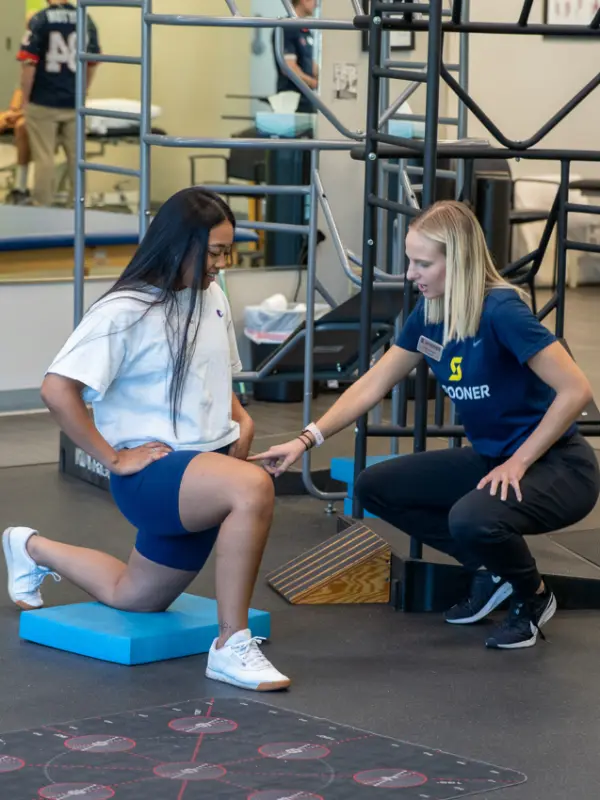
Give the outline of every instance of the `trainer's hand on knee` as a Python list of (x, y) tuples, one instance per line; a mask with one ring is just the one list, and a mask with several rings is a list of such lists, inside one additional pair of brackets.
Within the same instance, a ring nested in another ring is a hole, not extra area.
[(509, 487), (512, 487), (519, 502), (523, 501), (520, 486), (520, 481), (525, 473), (526, 469), (522, 462), (514, 458), (510, 458), (504, 463), (496, 467), (478, 483), (477, 489), (480, 490), (490, 484), (490, 493), (493, 497), (497, 495), (498, 487), (501, 487), (500, 499), (504, 502), (508, 497)]
[(152, 442), (141, 446), (127, 450), (119, 451), (116, 463), (111, 470), (114, 474), (122, 476), (132, 475), (142, 470), (154, 462), (168, 455), (172, 450), (169, 446), (160, 442)]
[(273, 446), (267, 451), (250, 457), (248, 461), (262, 461), (265, 469), (268, 473), (276, 477), (282, 474), (306, 452), (306, 448), (302, 440), (295, 439), (286, 443)]

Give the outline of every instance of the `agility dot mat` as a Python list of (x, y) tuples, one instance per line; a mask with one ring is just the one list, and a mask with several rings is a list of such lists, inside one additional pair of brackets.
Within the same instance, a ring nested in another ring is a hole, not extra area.
[(385, 800), (447, 800), (511, 787), (527, 780), (522, 773), (293, 712), (248, 699), (205, 698), (0, 735), (0, 797), (6, 800), (194, 800)]

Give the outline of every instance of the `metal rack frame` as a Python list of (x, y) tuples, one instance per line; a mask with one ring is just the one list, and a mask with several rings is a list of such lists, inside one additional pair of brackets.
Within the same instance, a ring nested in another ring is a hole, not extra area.
[[(144, 236), (150, 221), (150, 153), (152, 147), (210, 149), (214, 148), (275, 150), (288, 149), (311, 151), (310, 182), (307, 186), (243, 186), (243, 194), (296, 194), (308, 196), (310, 206), (309, 220), (303, 225), (262, 222), (239, 222), (240, 227), (283, 233), (304, 233), (308, 236), (307, 305), (306, 328), (302, 335), (305, 341), (304, 398), (304, 424), (310, 422), (314, 367), (313, 348), (315, 325), (315, 295), (317, 291), (330, 302), (332, 298), (316, 276), (316, 260), (318, 208), (322, 209), (343, 270), (352, 283), (361, 287), (361, 281), (351, 268), (354, 263), (360, 265), (360, 259), (343, 245), (319, 173), (319, 154), (324, 151), (348, 151), (366, 138), (363, 132), (349, 130), (316, 94), (303, 84), (286, 63), (283, 54), (283, 28), (298, 27), (320, 30), (356, 30), (352, 21), (319, 18), (298, 19), (290, 0), (282, 0), (287, 17), (274, 19), (243, 16), (234, 0), (224, 0), (231, 16), (196, 16), (153, 13), (153, 0), (79, 0), (77, 7), (77, 29), (80, 34), (86, 30), (88, 9), (96, 7), (135, 8), (141, 11), (141, 52), (139, 56), (93, 55), (85, 52), (85, 36), (79, 34), (76, 64), (77, 148), (75, 190), (74, 324), (78, 325), (84, 313), (85, 192), (86, 173), (92, 171), (136, 178), (140, 181), (139, 238)], [(152, 55), (152, 31), (155, 26), (254, 28), (276, 29), (275, 54), (281, 68), (304, 95), (308, 97), (341, 135), (338, 139), (213, 138), (158, 135), (151, 133)], [(139, 114), (86, 108), (85, 64), (92, 59), (97, 62), (138, 66), (141, 70), (141, 109)], [(139, 168), (133, 169), (89, 162), (85, 156), (85, 122), (89, 116), (100, 116), (140, 123), (140, 147)], [(330, 503), (347, 496), (340, 492), (328, 493), (318, 490), (312, 479), (310, 453), (303, 460), (302, 476), (305, 488), (313, 495)], [(259, 372), (245, 372), (235, 378), (242, 382), (260, 381), (285, 353), (285, 348), (270, 365)], [(401, 280), (374, 266), (375, 288), (381, 288)], [(225, 196), (242, 192), (241, 187), (220, 184), (205, 186)], [(353, 13), (361, 13), (360, 0), (349, 0)], [(288, 350), (296, 343), (298, 336), (286, 343)]]
[[(553, 230), (557, 231), (557, 285), (551, 299), (537, 315), (541, 319), (556, 311), (555, 333), (563, 339), (566, 298), (566, 257), (569, 250), (600, 253), (600, 245), (572, 241), (567, 238), (568, 212), (600, 214), (600, 207), (570, 203), (568, 199), (570, 166), (573, 161), (600, 162), (600, 150), (581, 150), (533, 148), (600, 84), (600, 73), (590, 81), (533, 135), (524, 141), (514, 141), (505, 136), (469, 94), (466, 85), (456, 81), (442, 61), (443, 36), (448, 33), (460, 33), (462, 49), (468, 36), (479, 33), (591, 38), (600, 38), (600, 11), (587, 26), (529, 24), (533, 0), (525, 0), (518, 21), (514, 23), (470, 22), (468, 0), (452, 0), (450, 21), (443, 20), (442, 0), (431, 0), (427, 3), (373, 0), (369, 15), (359, 14), (354, 21), (357, 28), (369, 31), (370, 44), (367, 122), (365, 144), (353, 150), (353, 158), (365, 161), (365, 213), (364, 224), (362, 317), (364, 329), (361, 341), (360, 375), (368, 370), (371, 358), (369, 337), (371, 285), (376, 261), (377, 210), (387, 209), (405, 220), (414, 215), (414, 208), (405, 202), (394, 202), (382, 195), (379, 164), (386, 164), (389, 159), (405, 161), (417, 157), (423, 158), (422, 196), (424, 208), (435, 200), (436, 178), (442, 171), (437, 169), (438, 158), (456, 159), (461, 164), (459, 194), (468, 200), (474, 159), (509, 159), (556, 160), (560, 162), (561, 181), (538, 248), (503, 269), (503, 274), (518, 283), (524, 283), (539, 270)], [(449, 436), (455, 444), (465, 432), (462, 426), (444, 423), (443, 395), (437, 391), (434, 426), (428, 426), (427, 368), (423, 363), (417, 373), (414, 426), (406, 425), (406, 391), (402, 392), (401, 425), (371, 425), (366, 415), (358, 421), (355, 455), (355, 477), (365, 468), (368, 436), (413, 437), (415, 453), (426, 449), (428, 435)], [(418, 142), (379, 131), (381, 81), (401, 79), (425, 84), (427, 92), (424, 142)], [(466, 137), (466, 110), (471, 111), (501, 146), (484, 146), (472, 143), (438, 144), (439, 92), (442, 79), (459, 99), (463, 123), (459, 128), (459, 140)], [(428, 32), (428, 59), (424, 69), (418, 72), (404, 64), (392, 66), (382, 58), (382, 41), (389, 30), (424, 31)], [(405, 282), (404, 315), (412, 309), (415, 297), (410, 284)], [(588, 436), (600, 436), (600, 423), (582, 425), (582, 433)], [(410, 556), (417, 559), (422, 558), (422, 546), (412, 539)], [(353, 501), (353, 516), (361, 518), (364, 512), (357, 497)]]

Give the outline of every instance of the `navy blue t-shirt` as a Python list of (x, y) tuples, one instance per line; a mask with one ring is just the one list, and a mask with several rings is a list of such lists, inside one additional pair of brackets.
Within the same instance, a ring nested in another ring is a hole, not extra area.
[[(290, 28), (283, 28), (284, 43), (283, 47), (285, 55), (292, 55), (296, 57), (298, 66), (304, 73), (312, 77), (314, 63), (313, 48), (314, 42), (312, 33), (310, 29)], [(280, 70), (276, 61), (278, 75), (277, 82), (277, 92), (290, 91), (299, 92), (298, 87), (285, 75)], [(313, 107), (309, 99), (302, 96), (298, 108), (298, 112), (311, 112)]]
[[(424, 352), (425, 359), (445, 392), (455, 404), (467, 437), (476, 452), (488, 457), (508, 457), (516, 451), (538, 425), (555, 397), (555, 392), (532, 371), (526, 362), (557, 339), (542, 325), (526, 304), (513, 289), (492, 289), (485, 299), (478, 334), (461, 342), (451, 341), (441, 349), (428, 343), (443, 344), (443, 323), (426, 326), (424, 318), (424, 299), (420, 299), (404, 325), (396, 341), (397, 346), (412, 352)], [(577, 431), (574, 424), (565, 436)]]
[[(19, 61), (36, 63), (36, 70), (30, 100), (33, 104), (56, 108), (75, 108), (76, 38), (76, 9), (71, 3), (66, 3), (45, 9), (32, 16), (17, 56)], [(88, 16), (88, 33), (87, 52), (96, 54), (100, 52), (96, 26)]]

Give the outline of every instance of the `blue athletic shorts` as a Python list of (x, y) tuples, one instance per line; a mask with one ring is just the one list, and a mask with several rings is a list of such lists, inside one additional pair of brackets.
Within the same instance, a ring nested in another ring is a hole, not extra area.
[[(210, 555), (217, 538), (219, 527), (191, 533), (183, 527), (179, 512), (179, 492), (184, 473), (192, 460), (199, 455), (199, 451), (181, 450), (172, 452), (147, 467), (140, 472), (130, 476), (111, 475), (110, 482), (111, 493), (120, 511), (138, 531), (135, 548), (138, 552), (150, 561), (179, 570), (200, 571)], [(229, 448), (224, 448), (218, 453), (227, 453)]]

